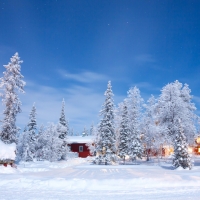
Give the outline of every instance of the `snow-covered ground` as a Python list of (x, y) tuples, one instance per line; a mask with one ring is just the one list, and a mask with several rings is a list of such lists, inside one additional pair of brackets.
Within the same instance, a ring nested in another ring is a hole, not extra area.
[(48, 199), (52, 200), (57, 199), (107, 199), (137, 199), (147, 200), (160, 199), (191, 199), (195, 200), (200, 199), (200, 158), (195, 158), (194, 166), (192, 170), (173, 170), (170, 163), (166, 159), (159, 162), (155, 161), (149, 162), (142, 161), (135, 165), (128, 164), (126, 165), (93, 165), (86, 159), (76, 158), (68, 161), (50, 163), (50, 162), (21, 163), (17, 165), (17, 169), (9, 167), (0, 166), (0, 199), (29, 199), (33, 200)]

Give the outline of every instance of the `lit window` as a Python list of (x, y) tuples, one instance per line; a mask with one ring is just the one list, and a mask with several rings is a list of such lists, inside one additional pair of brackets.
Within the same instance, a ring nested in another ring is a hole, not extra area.
[(200, 138), (199, 136), (196, 140), (197, 143), (200, 144)]
[(188, 149), (189, 154), (190, 153), (194, 152), (193, 151), (193, 150), (190, 146)]
[(79, 152), (83, 152), (83, 146), (79, 146)]
[(200, 148), (198, 148), (198, 152), (200, 153)]

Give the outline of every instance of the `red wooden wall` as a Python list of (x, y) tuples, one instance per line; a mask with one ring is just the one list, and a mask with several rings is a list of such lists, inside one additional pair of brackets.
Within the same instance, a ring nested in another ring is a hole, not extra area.
[[(83, 157), (84, 158), (91, 155), (90, 154), (90, 153), (88, 148), (85, 143), (73, 143), (69, 144), (69, 145), (72, 152), (77, 152), (79, 155), (79, 157)], [(79, 146), (83, 146), (83, 152), (79, 152)]]

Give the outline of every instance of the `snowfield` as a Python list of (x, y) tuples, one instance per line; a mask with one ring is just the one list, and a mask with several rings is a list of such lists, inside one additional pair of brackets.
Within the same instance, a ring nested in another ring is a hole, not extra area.
[(21, 163), (17, 165), (17, 169), (9, 167), (0, 166), (0, 199), (32, 199), (46, 199), (73, 199), (125, 199), (176, 199), (200, 199), (200, 158), (196, 157), (193, 169), (191, 170), (185, 170), (181, 169), (173, 170), (168, 160), (157, 161), (157, 160), (150, 162), (142, 161), (135, 165), (131, 164), (123, 165), (92, 165), (89, 161), (89, 159), (77, 158), (66, 161), (56, 162), (37, 162)]

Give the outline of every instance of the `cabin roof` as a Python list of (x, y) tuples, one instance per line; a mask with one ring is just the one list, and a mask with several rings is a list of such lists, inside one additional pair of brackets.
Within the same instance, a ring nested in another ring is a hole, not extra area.
[(95, 136), (83, 136), (85, 137), (81, 136), (69, 136), (68, 135), (67, 140), (69, 144), (74, 143), (88, 143), (93, 141), (94, 137)]

